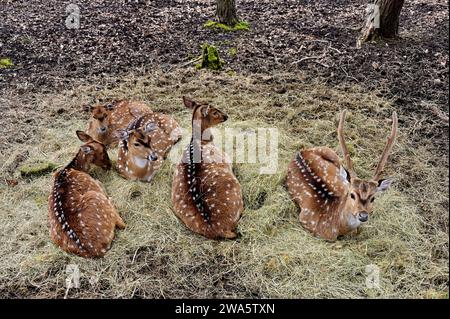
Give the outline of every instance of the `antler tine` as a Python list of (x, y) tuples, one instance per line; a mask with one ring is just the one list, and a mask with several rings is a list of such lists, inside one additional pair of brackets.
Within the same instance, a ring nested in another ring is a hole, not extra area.
[(380, 176), (383, 171), (389, 155), (392, 149), (395, 140), (397, 135), (398, 121), (397, 113), (394, 110), (392, 117), (392, 126), (391, 133), (387, 140), (385, 148), (375, 171), (375, 173), (373, 177), (373, 180), (377, 181), (380, 177)]
[(345, 163), (350, 174), (350, 176), (354, 176), (355, 174), (353, 168), (353, 166), (349, 152), (345, 142), (344, 133), (344, 127), (346, 112), (348, 110), (343, 110), (340, 115), (340, 117), (338, 129), (338, 138), (341, 149), (344, 157)]

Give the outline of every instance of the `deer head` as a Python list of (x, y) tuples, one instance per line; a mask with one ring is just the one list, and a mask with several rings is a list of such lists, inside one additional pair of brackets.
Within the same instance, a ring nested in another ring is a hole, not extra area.
[(83, 171), (88, 171), (92, 163), (93, 164), (109, 171), (112, 165), (104, 144), (94, 140), (93, 138), (86, 133), (82, 131), (77, 131), (76, 133), (81, 142), (86, 143), (82, 145), (76, 157), (71, 165)]
[(108, 144), (112, 141), (109, 141), (111, 134), (112, 125), (111, 120), (111, 114), (114, 110), (117, 103), (110, 103), (106, 104), (96, 105), (91, 110), (92, 119), (91, 126), (89, 130), (94, 136), (97, 140), (106, 144)]
[(350, 228), (356, 228), (362, 223), (367, 222), (373, 210), (373, 203), (377, 194), (388, 190), (392, 183), (392, 179), (381, 179), (380, 177), (383, 171), (397, 135), (398, 120), (396, 111), (392, 116), (392, 124), (391, 133), (387, 140), (385, 147), (374, 174), (370, 180), (359, 179), (354, 171), (351, 159), (344, 138), (344, 126), (346, 111), (344, 110), (340, 116), (338, 131), (338, 138), (343, 155), (346, 168), (340, 166), (340, 177), (347, 186), (347, 192), (343, 201), (342, 218), (345, 220), (341, 221)]
[(153, 149), (151, 145), (151, 138), (150, 133), (158, 129), (157, 123), (150, 123), (142, 128), (135, 128), (136, 124), (132, 123), (127, 129), (123, 130), (117, 130), (116, 136), (118, 137), (127, 153), (127, 155), (135, 161), (140, 162), (147, 164), (148, 161), (153, 162), (158, 160), (158, 155)]
[(224, 122), (228, 119), (228, 115), (216, 108), (209, 105), (210, 104), (196, 102), (188, 98), (183, 96), (183, 101), (185, 106), (190, 109), (193, 110), (193, 114), (192, 118), (193, 128), (199, 128), (203, 136), (203, 132), (219, 124)]

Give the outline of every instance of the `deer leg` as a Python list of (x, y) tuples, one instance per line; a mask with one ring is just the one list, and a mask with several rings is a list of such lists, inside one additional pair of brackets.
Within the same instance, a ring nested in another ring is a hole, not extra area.
[(126, 225), (120, 215), (116, 212), (116, 224), (117, 228), (121, 229), (125, 229), (126, 227)]

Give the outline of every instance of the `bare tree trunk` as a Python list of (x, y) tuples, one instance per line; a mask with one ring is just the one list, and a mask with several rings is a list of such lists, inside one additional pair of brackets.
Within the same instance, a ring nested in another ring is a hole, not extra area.
[(362, 42), (370, 41), (378, 37), (389, 38), (394, 38), (398, 36), (399, 24), (399, 16), (405, 0), (375, 0), (374, 4), (368, 6), (367, 13), (368, 13), (365, 26), (362, 31)]
[(229, 26), (233, 26), (237, 24), (239, 22), (237, 17), (235, 0), (217, 0), (217, 8), (216, 12), (219, 22), (225, 24)]

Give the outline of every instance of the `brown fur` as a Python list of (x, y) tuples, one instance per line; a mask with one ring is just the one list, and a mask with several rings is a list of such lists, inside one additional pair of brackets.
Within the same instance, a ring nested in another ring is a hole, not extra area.
[(143, 115), (153, 113), (147, 106), (140, 102), (132, 101), (116, 101), (108, 104), (97, 105), (92, 108), (91, 115), (92, 115), (88, 123), (88, 127), (86, 132), (96, 140), (109, 147), (117, 146), (118, 140), (115, 133), (117, 130), (126, 128), (130, 122)]
[[(224, 238), (231, 239), (237, 237), (236, 228), (243, 210), (243, 204), (241, 186), (232, 171), (232, 167), (226, 155), (214, 146), (212, 139), (202, 140), (193, 136), (191, 143), (184, 154), (182, 162), (177, 165), (172, 188), (172, 197), (175, 213), (185, 224), (191, 230), (211, 239)], [(183, 98), (185, 105), (193, 110), (193, 125), (200, 125), (202, 136), (205, 131), (216, 125), (225, 121), (227, 117), (223, 112), (206, 104), (199, 104), (187, 98)], [(195, 148), (201, 155), (197, 162), (192, 152)]]
[[(345, 235), (358, 229), (361, 224), (367, 221), (373, 210), (373, 202), (377, 193), (387, 190), (391, 184), (391, 180), (360, 180), (352, 170), (349, 172), (341, 166), (338, 155), (332, 150), (326, 147), (319, 147), (304, 150), (298, 153), (295, 159), (289, 164), (287, 178), (287, 188), (292, 198), (300, 208), (300, 221), (302, 226), (317, 236), (332, 241), (336, 240), (338, 236)], [(397, 118), (394, 112), (392, 134), (383, 153), (381, 163), (384, 165), (396, 134)], [(341, 116), (339, 136), (348, 167), (352, 167), (343, 138), (343, 122), (345, 110)], [(383, 166), (379, 164), (375, 177), (379, 175)]]
[(119, 174), (126, 179), (150, 182), (154, 174), (160, 167), (170, 151), (173, 145), (181, 139), (181, 129), (176, 121), (169, 116), (156, 113), (151, 113), (143, 116), (132, 122), (127, 129), (120, 132), (122, 136), (122, 140), (120, 144), (117, 167)]
[(100, 183), (92, 178), (87, 172), (92, 164), (99, 166), (105, 169), (110, 169), (111, 164), (104, 145), (95, 141), (88, 135), (79, 131), (77, 133), (80, 139), (85, 142), (72, 162), (54, 175), (54, 185), (48, 201), (49, 207), (48, 214), (50, 225), (50, 236), (53, 242), (66, 252), (75, 254), (84, 257), (103, 257), (111, 245), (116, 227), (121, 229), (125, 228), (125, 224), (104, 191)]

